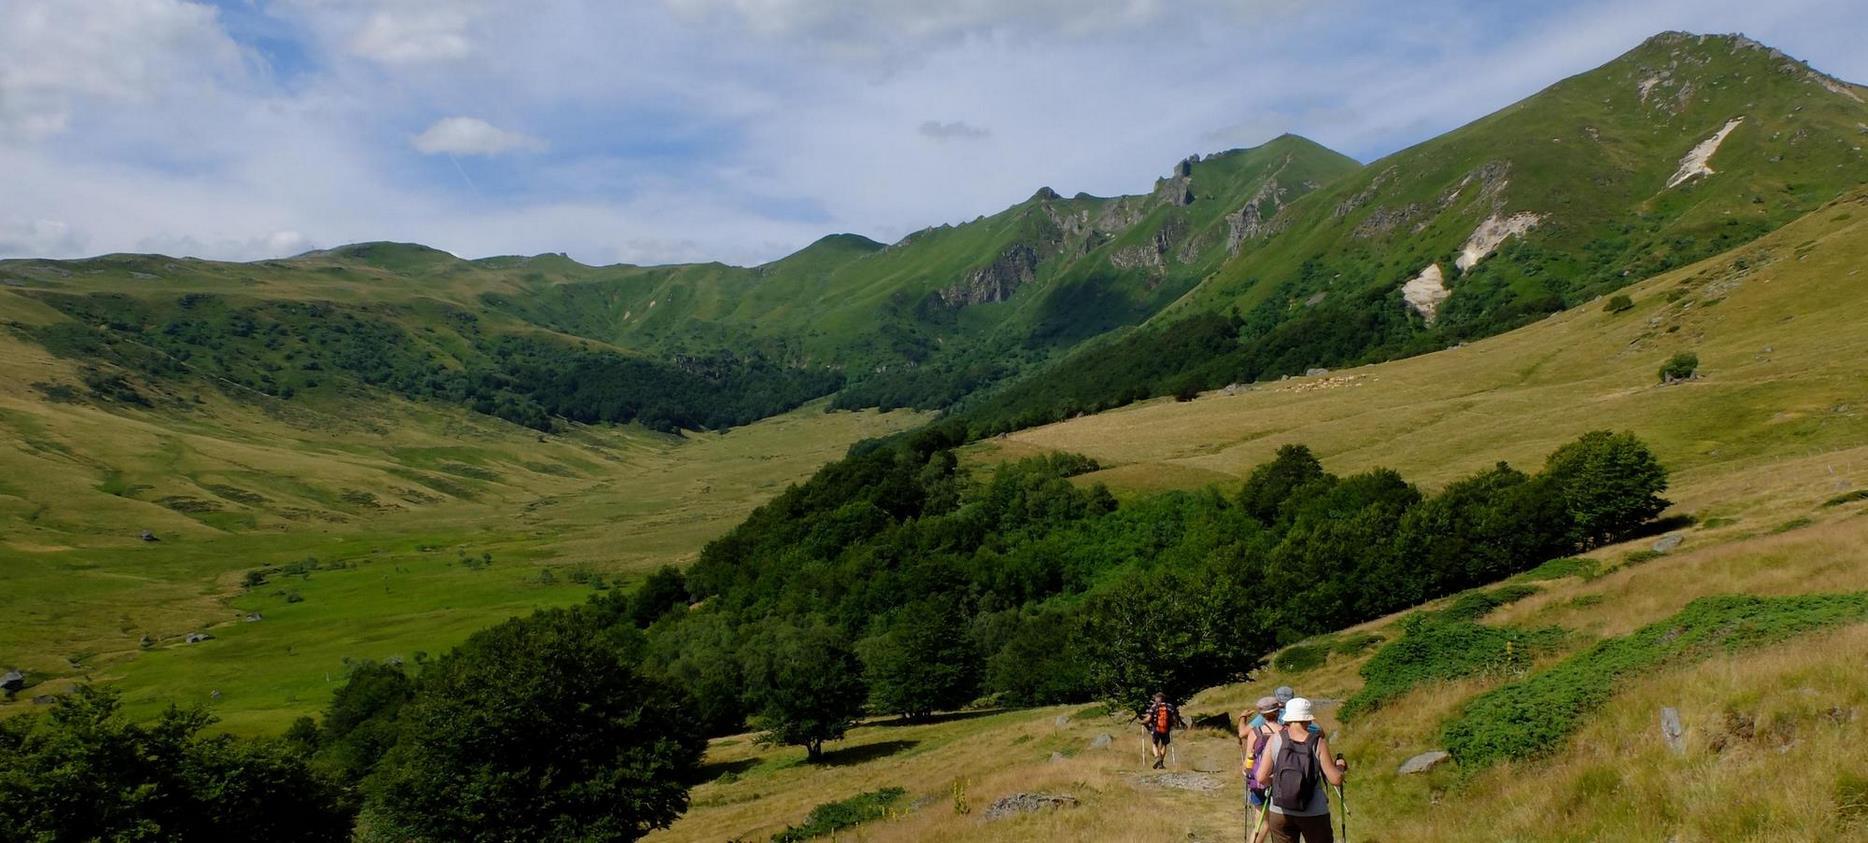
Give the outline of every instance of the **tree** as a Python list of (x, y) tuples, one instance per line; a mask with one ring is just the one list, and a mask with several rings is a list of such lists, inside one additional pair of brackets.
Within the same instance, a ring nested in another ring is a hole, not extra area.
[(1612, 314), (1619, 313), (1632, 309), (1635, 305), (1631, 298), (1625, 294), (1615, 294), (1608, 299), (1604, 307), (1604, 311)]
[(1680, 352), (1671, 357), (1661, 368), (1658, 373), (1660, 381), (1664, 383), (1670, 383), (1692, 379), (1695, 375), (1699, 362), (1697, 355), (1691, 352)]
[(1299, 444), (1287, 444), (1279, 448), (1274, 459), (1254, 468), (1239, 496), (1239, 501), (1242, 508), (1262, 523), (1269, 525), (1277, 520), (1280, 508), (1297, 488), (1324, 477), (1322, 465), (1306, 446)]
[(748, 644), (744, 667), (747, 698), (755, 726), (765, 731), (764, 742), (805, 747), (809, 761), (821, 760), (824, 741), (841, 739), (862, 711), (868, 693), (861, 674), (861, 664), (843, 634), (815, 616), (797, 621), (776, 618), (764, 623)]
[(412, 684), (400, 665), (365, 662), (353, 668), (345, 683), (336, 690), (316, 733), (317, 759), (347, 781), (355, 783), (366, 777), (398, 739), (397, 715), (413, 694)]
[(236, 840), (325, 841), (350, 839), (352, 814), (339, 786), (307, 765), (305, 758), (284, 742), (247, 740), (202, 734), (215, 719), (203, 710), (170, 708), (148, 725), (126, 723), (120, 715), (117, 692), (81, 684), (44, 716), (20, 716), (0, 720), (0, 824), (9, 840)]
[(967, 616), (953, 599), (926, 599), (910, 603), (899, 610), (881, 633), (862, 642), (861, 654), (872, 707), (879, 712), (894, 712), (911, 721), (923, 721), (936, 710), (958, 708), (977, 696), (980, 658), (967, 637)]
[(1668, 487), (1667, 473), (1650, 450), (1634, 434), (1593, 431), (1550, 454), (1540, 480), (1548, 483), (1572, 520), (1571, 543), (1583, 549), (1609, 542), (1635, 529), (1663, 512), (1670, 503), (1659, 495)]
[(987, 691), (998, 695), (1003, 703), (1011, 705), (1045, 705), (1082, 701), (1093, 694), (1081, 641), (1081, 618), (1060, 610), (1039, 610), (1020, 613), (1010, 619), (1010, 623), (992, 625), (989, 629), (1002, 631), (1002, 637), (985, 643), (992, 652), (985, 663), (985, 683)]
[(637, 626), (645, 628), (674, 608), (688, 606), (688, 591), (686, 581), (680, 571), (672, 566), (664, 565), (648, 577), (635, 592), (629, 603), (630, 620)]
[(1171, 569), (1133, 574), (1093, 602), (1087, 611), (1083, 638), (1092, 680), (1105, 699), (1122, 710), (1139, 711), (1153, 692), (1164, 692), (1170, 700), (1184, 700), (1203, 688), (1242, 680), (1272, 643), (1255, 616), (1255, 605), (1240, 573), (1213, 566), (1193, 573)]
[(453, 840), (572, 839), (632, 840), (668, 825), (686, 809), (688, 785), (705, 745), (679, 691), (628, 666), (640, 637), (631, 629), (605, 626), (589, 611), (546, 610), (481, 631), (423, 671), (410, 701), (401, 709), (399, 739), (369, 780), (367, 810), (378, 832), (399, 839)]

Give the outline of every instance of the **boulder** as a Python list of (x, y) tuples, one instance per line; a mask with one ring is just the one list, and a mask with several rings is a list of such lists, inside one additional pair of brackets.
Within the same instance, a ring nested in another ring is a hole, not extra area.
[(1330, 369), (1323, 367), (1313, 367), (1306, 370), (1305, 377), (1320, 377), (1330, 374)]
[(1686, 746), (1684, 738), (1684, 728), (1678, 712), (1674, 707), (1663, 707), (1660, 712), (1660, 732), (1669, 749), (1676, 755), (1684, 756), (1686, 752)]
[(185, 643), (190, 644), (195, 644), (215, 638), (211, 634), (203, 632), (194, 632), (185, 636)]
[(1105, 749), (1112, 745), (1113, 741), (1113, 736), (1107, 733), (1097, 735), (1089, 744), (1090, 749)]
[(1660, 553), (1667, 553), (1672, 551), (1681, 545), (1685, 539), (1682, 533), (1670, 533), (1665, 535), (1652, 545), (1652, 551)]
[(1067, 727), (1071, 721), (1070, 717), (1066, 715), (1059, 715), (1054, 718), (1054, 726), (1059, 729)]
[(1397, 775), (1411, 775), (1425, 772), (1450, 759), (1450, 754), (1443, 750), (1432, 750), (1410, 758), (1398, 768)]
[(1051, 753), (1049, 760), (1052, 763), (1059, 763), (1064, 761), (1066, 757), (1063, 753), (1055, 751)]

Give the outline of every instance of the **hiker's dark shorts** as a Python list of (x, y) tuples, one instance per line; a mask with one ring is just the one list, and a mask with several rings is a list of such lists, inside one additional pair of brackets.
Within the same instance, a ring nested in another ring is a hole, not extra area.
[(1305, 843), (1334, 843), (1333, 830), (1330, 815), (1306, 816), (1292, 816), (1276, 813), (1268, 813), (1269, 840), (1275, 843), (1297, 843), (1301, 839)]
[(1163, 731), (1151, 731), (1151, 736), (1154, 744), (1164, 746), (1170, 744), (1171, 740), (1171, 732)]

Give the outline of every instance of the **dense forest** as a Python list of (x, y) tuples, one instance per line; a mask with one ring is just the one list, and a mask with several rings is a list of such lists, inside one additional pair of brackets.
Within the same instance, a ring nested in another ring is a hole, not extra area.
[[(938, 710), (1101, 700), (1122, 711), (1159, 689), (1181, 700), (1203, 688), (1243, 679), (1273, 648), (1457, 592), (1641, 530), (1665, 507), (1666, 473), (1632, 434), (1591, 433), (1553, 453), (1535, 475), (1500, 464), (1428, 495), (1389, 469), (1333, 476), (1302, 445), (1287, 446), (1237, 488), (1148, 495), (1124, 502), (1076, 478), (1098, 467), (1089, 459), (1062, 454), (968, 471), (954, 453), (965, 428), (949, 422), (862, 446), (781, 495), (709, 547), (687, 572), (664, 568), (631, 592), (608, 591), (573, 609), (544, 611), (485, 630), (433, 663), (356, 665), (321, 720), (302, 719), (282, 738), (254, 743), (198, 736), (205, 715), (178, 711), (150, 729), (120, 723), (107, 696), (88, 691), (58, 704), (51, 716), (0, 723), (0, 747), (11, 759), (0, 781), (0, 820), (35, 835), (112, 837), (136, 828), (171, 828), (173, 813), (214, 788), (243, 787), (255, 805), (277, 797), (326, 829), (334, 816), (393, 839), (635, 838), (679, 816), (706, 737), (754, 728), (817, 759), (863, 715), (922, 720)], [(77, 776), (143, 744), (159, 745), (192, 772), (177, 779), (158, 763), (111, 772), (114, 790), (85, 792), (112, 811), (84, 819), (55, 810), (56, 769)], [(249, 820), (238, 802), (185, 821), (212, 837)], [(135, 800), (137, 781), (167, 782), (164, 800)], [(264, 776), (226, 768), (266, 758)]]
[(29, 329), (52, 353), (89, 363), (85, 383), (92, 394), (112, 401), (147, 404), (153, 401), (103, 365), (130, 372), (179, 394), (200, 384), (287, 399), (320, 391), (376, 387), (409, 398), (447, 402), (540, 430), (551, 430), (559, 421), (633, 423), (664, 431), (728, 428), (774, 415), (836, 390), (843, 381), (836, 371), (779, 366), (763, 357), (727, 353), (663, 361), (629, 354), (606, 346), (530, 331), (501, 331), (469, 311), (441, 303), (356, 305), (282, 300), (243, 303), (199, 292), (164, 301), (120, 295), (78, 296), (46, 293), (38, 297), (72, 319)]

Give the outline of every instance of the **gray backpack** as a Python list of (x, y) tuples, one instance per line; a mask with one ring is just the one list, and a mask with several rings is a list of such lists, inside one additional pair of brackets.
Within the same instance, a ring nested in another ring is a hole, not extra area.
[(1272, 785), (1273, 805), (1287, 811), (1305, 810), (1309, 805), (1321, 774), (1321, 768), (1316, 754), (1317, 742), (1315, 738), (1301, 742), (1295, 741), (1288, 734), (1281, 736), (1279, 751), (1273, 761)]

